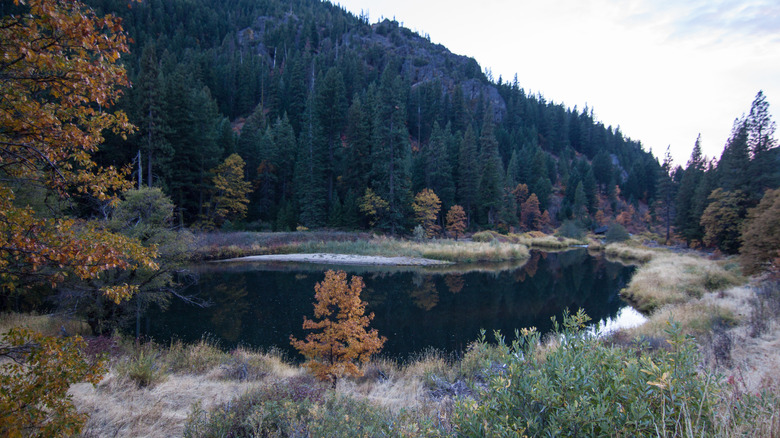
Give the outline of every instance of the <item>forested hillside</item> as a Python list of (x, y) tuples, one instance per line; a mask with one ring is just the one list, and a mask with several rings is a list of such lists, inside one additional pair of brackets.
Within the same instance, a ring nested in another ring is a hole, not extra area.
[[(414, 224), (414, 195), (429, 187), (442, 203), (438, 221), (443, 227), (445, 214), (456, 203), (464, 208), (471, 229), (487, 228), (549, 231), (568, 220), (582, 228), (593, 228), (616, 221), (632, 230), (675, 225), (689, 241), (703, 241), (701, 218), (712, 190), (720, 186), (713, 177), (700, 189), (698, 173), (715, 166), (695, 157), (687, 177), (669, 161), (664, 168), (642, 145), (596, 119), (592, 109), (569, 108), (526, 93), (518, 80), (488, 79), (474, 59), (452, 54), (446, 49), (388, 19), (371, 25), (366, 17), (357, 17), (329, 3), (311, 0), (283, 1), (154, 0), (128, 4), (123, 0), (89, 1), (100, 13), (111, 12), (124, 17), (123, 25), (133, 40), (130, 54), (124, 57), (132, 84), (121, 104), (139, 130), (127, 140), (109, 138), (100, 155), (101, 164), (129, 164), (141, 153), (142, 184), (162, 187), (175, 203), (181, 225), (281, 230), (326, 227), (347, 229), (374, 228), (395, 233), (410, 231)], [(234, 152), (243, 158), (232, 165), (250, 182), (245, 215), (216, 213), (225, 200), (225, 189), (216, 186), (214, 169)], [(777, 171), (762, 158), (750, 171)], [(770, 188), (778, 185), (770, 178), (749, 178)], [(763, 191), (743, 188), (758, 197)], [(697, 202), (688, 200), (698, 189)]]
[[(121, 103), (139, 129), (129, 140), (109, 139), (100, 156), (104, 164), (129, 164), (141, 150), (145, 185), (161, 186), (173, 198), (184, 224), (202, 223), (213, 216), (212, 170), (234, 151), (245, 161), (246, 178), (253, 185), (244, 226), (282, 230), (309, 227), (366, 228), (370, 219), (360, 208), (368, 189), (388, 204), (376, 219), (378, 229), (399, 232), (413, 227), (412, 197), (426, 187), (432, 189), (442, 202), (442, 213), (455, 204), (464, 206), (472, 227), (552, 227), (569, 218), (591, 225), (598, 212), (602, 222), (639, 203), (652, 204), (660, 166), (653, 157), (619, 131), (596, 121), (591, 110), (570, 109), (524, 92), (518, 81), (488, 80), (474, 59), (458, 56), (389, 20), (370, 25), (367, 18), (354, 16), (329, 3), (313, 1), (147, 1), (136, 3), (117, 0), (89, 2), (99, 11), (120, 14), (133, 43), (125, 62), (133, 85)], [(534, 194), (536, 200), (526, 206), (525, 223), (521, 223), (523, 206)]]

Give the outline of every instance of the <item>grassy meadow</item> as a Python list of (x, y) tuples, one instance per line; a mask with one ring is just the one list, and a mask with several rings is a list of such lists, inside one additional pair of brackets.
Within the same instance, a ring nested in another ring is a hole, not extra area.
[[(458, 355), (430, 350), (402, 362), (379, 356), (362, 365), (363, 377), (340, 380), (336, 388), (315, 379), (308, 371), (280, 352), (239, 348), (227, 351), (207, 339), (195, 344), (139, 343), (121, 336), (88, 338), (90, 353), (106, 355), (110, 370), (98, 385), (77, 384), (70, 391), (74, 405), (89, 416), (82, 436), (176, 436), (199, 437), (248, 436), (503, 436), (559, 434), (573, 436), (778, 436), (780, 429), (780, 288), (775, 278), (743, 278), (734, 259), (714, 260), (698, 254), (679, 254), (630, 242), (599, 247), (608, 255), (640, 265), (622, 294), (649, 318), (643, 325), (598, 338), (584, 336), (580, 330), (587, 316), (576, 314), (558, 318), (558, 332), (541, 337), (533, 329), (520, 331), (518, 339), (508, 332), (493, 342), (493, 334), (486, 334)], [(346, 234), (271, 236), (249, 233), (229, 236), (210, 235), (202, 257), (252, 252), (329, 252), (374, 255), (403, 255), (455, 261), (516, 259), (528, 256), (528, 246), (580, 244), (543, 236), (475, 236), (472, 242), (439, 241), (424, 243)], [(0, 318), (0, 333), (21, 324), (49, 334), (87, 334), (88, 328), (79, 321), (44, 315), (3, 314)], [(215, 252), (229, 238), (237, 249)]]

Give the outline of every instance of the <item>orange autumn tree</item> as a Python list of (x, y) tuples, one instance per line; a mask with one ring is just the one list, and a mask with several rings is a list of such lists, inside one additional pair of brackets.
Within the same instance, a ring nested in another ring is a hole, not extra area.
[(303, 328), (307, 330), (319, 330), (307, 335), (305, 340), (299, 340), (290, 335), (291, 344), (307, 358), (306, 366), (321, 380), (330, 380), (334, 388), (340, 378), (348, 375), (358, 377), (362, 374), (355, 362), (365, 362), (374, 354), (379, 352), (386, 341), (386, 337), (380, 337), (376, 329), (366, 329), (375, 314), (364, 315), (366, 302), (361, 301), (360, 294), (364, 286), (362, 277), (354, 275), (348, 283), (345, 271), (335, 272), (330, 270), (325, 273), (325, 279), (315, 285), (315, 296), (314, 311), (317, 321), (304, 318)]
[[(69, 277), (91, 280), (110, 270), (156, 269), (154, 248), (146, 248), (138, 241), (110, 232), (104, 223), (67, 217), (62, 208), (54, 208), (47, 201), (55, 199), (59, 207), (66, 205), (71, 196), (95, 200), (104, 205), (116, 204), (118, 194), (129, 186), (125, 170), (98, 166), (91, 157), (103, 140), (102, 133), (107, 130), (123, 136), (134, 129), (123, 112), (107, 112), (128, 84), (125, 70), (119, 62), (120, 55), (128, 51), (126, 37), (117, 18), (111, 16), (99, 17), (81, 2), (73, 0), (17, 0), (5, 3), (0, 20), (0, 287), (3, 292), (23, 292), (30, 286), (56, 287)], [(88, 360), (82, 353), (83, 344), (77, 336), (60, 341), (40, 336), (25, 329), (13, 329), (0, 338), (0, 436), (45, 436), (77, 434), (85, 418), (74, 410), (67, 393), (70, 384), (79, 381), (96, 382), (103, 368)], [(137, 292), (137, 286), (114, 284), (100, 288), (103, 294), (117, 303)]]
[[(122, 136), (134, 129), (123, 112), (111, 113), (105, 111), (120, 97), (122, 88), (128, 85), (124, 67), (118, 62), (121, 53), (128, 51), (120, 20), (111, 16), (99, 17), (79, 1), (17, 0), (0, 21), (0, 96), (0, 202), (0, 287), (11, 290), (32, 284), (48, 283), (55, 286), (71, 274), (83, 279), (94, 278), (107, 269), (132, 269), (142, 266), (154, 267), (154, 249), (146, 249), (137, 242), (107, 231), (102, 224), (64, 217), (37, 210), (16, 199), (18, 191), (35, 187), (65, 200), (74, 194), (114, 205), (118, 193), (129, 186), (124, 171), (111, 167), (99, 167), (91, 157), (103, 140), (102, 132), (109, 130)], [(136, 291), (131, 285), (116, 285), (102, 289), (115, 302), (127, 298)]]
[(455, 240), (457, 241), (459, 237), (463, 236), (466, 229), (466, 225), (467, 217), (463, 208), (459, 205), (453, 205), (447, 213), (446, 219), (447, 225), (446, 224), (447, 231), (451, 233), (455, 236)]

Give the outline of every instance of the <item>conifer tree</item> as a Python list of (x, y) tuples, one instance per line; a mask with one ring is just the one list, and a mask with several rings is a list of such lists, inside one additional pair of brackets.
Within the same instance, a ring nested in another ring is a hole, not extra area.
[(502, 184), (504, 180), (503, 171), (503, 165), (498, 150), (498, 143), (495, 137), (494, 132), (493, 110), (491, 105), (485, 112), (482, 129), (479, 142), (480, 146), (480, 171), (479, 198), (480, 214), (485, 223), (492, 224), (496, 223), (498, 213), (502, 198)]
[(315, 110), (324, 141), (327, 146), (327, 160), (323, 163), (325, 176), (327, 181), (327, 196), (328, 204), (333, 200), (337, 170), (337, 152), (340, 147), (341, 135), (346, 117), (347, 101), (345, 94), (345, 87), (342, 75), (337, 68), (333, 67), (327, 71), (324, 79), (318, 82), (315, 100)]
[(459, 150), (458, 171), (457, 200), (463, 206), (468, 218), (469, 224), (472, 217), (476, 206), (479, 193), (479, 172), (476, 139), (472, 128), (470, 125), (466, 131), (461, 142)]
[[(140, 90), (140, 101), (138, 109), (138, 135), (143, 153), (141, 157), (146, 159), (147, 185), (152, 188), (155, 171), (162, 172), (169, 170), (169, 164), (173, 154), (173, 150), (164, 136), (170, 132), (163, 115), (162, 100), (164, 96), (163, 84), (155, 51), (155, 45), (147, 44), (144, 48), (141, 58), (141, 74), (137, 85)], [(168, 175), (161, 175), (163, 181), (169, 180)]]
[(676, 185), (672, 175), (673, 163), (669, 146), (665, 154), (660, 176), (660, 189), (659, 187), (660, 197), (659, 202), (665, 230), (666, 240), (666, 244), (670, 244), (671, 234), (671, 226), (674, 219), (674, 211), (676, 192)]
[(360, 96), (355, 96), (347, 114), (346, 141), (347, 148), (344, 153), (344, 185), (347, 191), (360, 195), (368, 185), (368, 180), (371, 170), (371, 118), (368, 106), (364, 104)]
[(697, 207), (696, 199), (696, 191), (702, 183), (704, 176), (705, 163), (701, 151), (701, 136), (699, 135), (694, 146), (691, 156), (684, 171), (677, 194), (675, 204), (676, 214), (674, 222), (676, 231), (684, 238), (689, 245), (694, 241), (700, 241), (703, 237), (703, 230), (700, 224), (701, 214), (704, 210), (699, 211)]
[(408, 132), (405, 125), (406, 113), (401, 79), (390, 64), (383, 72), (376, 102), (372, 153), (372, 183), (377, 195), (388, 202), (388, 212), (381, 226), (394, 234), (403, 227), (408, 211), (411, 206), (411, 150), (408, 137)]
[(303, 122), (303, 129), (299, 136), (294, 175), (294, 183), (296, 196), (299, 206), (299, 218), (302, 224), (309, 228), (325, 226), (327, 215), (327, 186), (324, 168), (327, 157), (327, 151), (322, 139), (320, 128), (314, 113), (313, 99), (311, 95), (307, 103)]
[(447, 148), (448, 132), (440, 127), (439, 122), (434, 122), (433, 130), (428, 144), (424, 149), (424, 154), (425, 160), (424, 171), (425, 187), (429, 188), (438, 194), (443, 204), (446, 206), (453, 205), (455, 196), (455, 187), (452, 178), (452, 171), (449, 160)]

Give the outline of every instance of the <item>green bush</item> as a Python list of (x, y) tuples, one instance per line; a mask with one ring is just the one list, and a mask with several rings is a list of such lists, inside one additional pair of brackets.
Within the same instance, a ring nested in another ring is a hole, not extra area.
[(481, 232), (474, 233), (472, 237), (472, 241), (477, 242), (491, 242), (497, 238), (496, 235), (497, 233), (490, 231), (479, 231)]
[(497, 334), (498, 346), (503, 352), (504, 370), (494, 374), (477, 400), (467, 399), (458, 401), (453, 420), (457, 433), (467, 436), (680, 436), (709, 435), (713, 432), (714, 410), (709, 395), (715, 389), (711, 380), (697, 373), (697, 354), (691, 341), (682, 336), (678, 326), (673, 326), (669, 332), (671, 348), (653, 353), (606, 346), (597, 339), (584, 333), (582, 329), (589, 318), (581, 311), (574, 315), (564, 314), (562, 327), (554, 322), (554, 333), (561, 344), (556, 349), (539, 352), (539, 333), (534, 329), (524, 331), (510, 346)]
[(582, 239), (585, 234), (583, 227), (577, 221), (565, 220), (561, 225), (557, 231), (556, 235), (569, 238), (576, 239)]
[(150, 387), (162, 382), (165, 378), (165, 374), (160, 366), (160, 354), (154, 350), (154, 345), (141, 347), (135, 354), (119, 364), (118, 371), (120, 375), (124, 375), (140, 387)]
[(188, 417), (184, 437), (284, 437), (291, 436), (320, 437), (393, 436), (406, 437), (442, 435), (433, 418), (417, 415), (413, 412), (403, 410), (397, 413), (362, 400), (328, 391), (326, 386), (310, 377), (292, 379), (267, 386), (234, 400), (211, 412), (205, 411), (197, 404)]
[(613, 223), (609, 225), (609, 226), (605, 236), (606, 243), (613, 243), (626, 241), (630, 239), (630, 236), (627, 230), (621, 224), (617, 223)]

